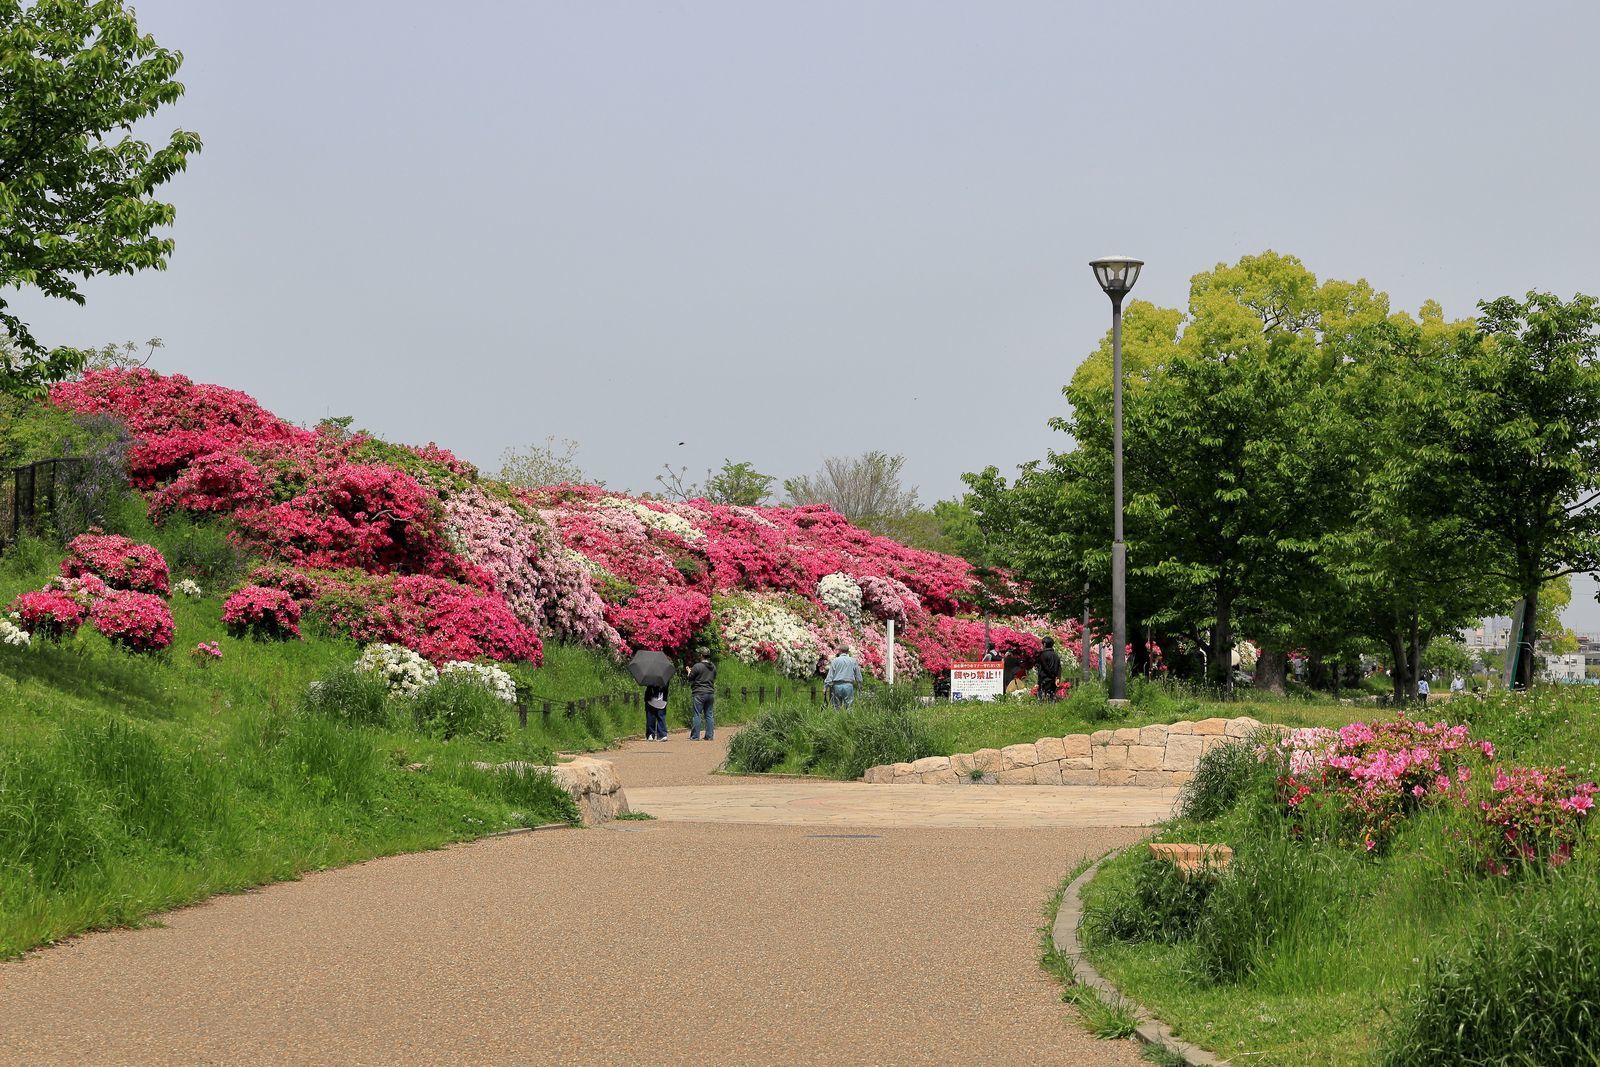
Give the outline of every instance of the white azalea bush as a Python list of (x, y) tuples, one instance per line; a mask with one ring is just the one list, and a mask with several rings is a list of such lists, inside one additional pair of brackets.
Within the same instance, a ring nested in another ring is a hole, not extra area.
[(751, 596), (730, 600), (719, 609), (719, 624), (724, 645), (734, 657), (748, 664), (772, 660), (783, 674), (802, 678), (814, 675), (820, 652), (815, 637), (803, 619), (776, 600)]
[(200, 585), (193, 578), (185, 578), (177, 582), (174, 587), (174, 591), (191, 599), (198, 599), (204, 594)]
[(0, 644), (16, 647), (24, 647), (30, 643), (31, 635), (19, 625), (15, 615), (8, 617), (0, 617)]
[(688, 520), (680, 515), (665, 511), (658, 511), (639, 501), (615, 497), (606, 497), (600, 502), (604, 506), (614, 508), (632, 514), (647, 527), (676, 535), (690, 542), (701, 541), (705, 535)]
[(412, 650), (396, 644), (377, 643), (366, 647), (355, 665), (356, 672), (375, 674), (384, 682), (391, 696), (412, 696), (438, 679), (438, 670), (426, 659)]
[(452, 661), (446, 663), (438, 672), (440, 678), (460, 678), (479, 683), (498, 699), (510, 705), (516, 702), (516, 684), (507, 672), (495, 666), (464, 661)]
[(842, 613), (854, 624), (861, 621), (863, 596), (861, 586), (848, 575), (841, 572), (834, 572), (821, 578), (817, 586), (817, 596), (826, 605)]

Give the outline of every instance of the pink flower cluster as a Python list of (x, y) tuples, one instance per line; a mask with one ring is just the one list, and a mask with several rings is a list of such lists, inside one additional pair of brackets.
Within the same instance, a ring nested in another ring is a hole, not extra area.
[(47, 588), (41, 590), (22, 593), (13, 600), (9, 610), (17, 614), (23, 629), (50, 638), (73, 635), (88, 617), (90, 599), (85, 596), (76, 596), (62, 589)]
[(1588, 815), (1595, 807), (1594, 797), (1600, 789), (1594, 782), (1581, 782), (1564, 767), (1497, 770), (1486, 792), (1480, 790), (1475, 804), (1482, 820), (1477, 842), (1483, 870), (1494, 875), (1508, 875), (1520, 864), (1540, 862), (1559, 867), (1568, 861)]
[(200, 642), (195, 645), (190, 654), (196, 661), (203, 664), (218, 661), (224, 657), (221, 647), (216, 642)]
[(170, 593), (168, 566), (160, 552), (151, 545), (138, 544), (123, 536), (106, 534), (98, 530), (92, 530), (73, 539), (67, 546), (67, 555), (61, 566), (61, 575), (68, 578), (88, 576), (96, 577), (112, 588), (166, 596)]
[(246, 585), (228, 597), (223, 606), (222, 620), (236, 637), (246, 635), (267, 639), (300, 638), (299, 622), (301, 617), (301, 607), (294, 597), (284, 590), (257, 585)]
[(103, 595), (95, 599), (90, 608), (90, 622), (107, 638), (135, 652), (159, 651), (170, 646), (173, 635), (173, 620), (166, 602), (154, 594), (109, 588)]

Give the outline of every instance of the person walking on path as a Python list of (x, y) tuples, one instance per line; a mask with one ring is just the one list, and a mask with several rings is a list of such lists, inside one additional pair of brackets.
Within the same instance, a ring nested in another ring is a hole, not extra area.
[(1465, 684), (1461, 676), (1458, 674), (1453, 677), (1450, 687), (1450, 692), (1453, 698), (1462, 694), (1465, 692)]
[(1417, 684), (1417, 694), (1420, 701), (1426, 706), (1430, 693), (1429, 682), (1425, 676), (1419, 678)]
[(1060, 656), (1056, 651), (1053, 637), (1046, 636), (1043, 640), (1043, 649), (1040, 655), (1037, 666), (1038, 697), (1043, 702), (1054, 702), (1057, 698), (1057, 689), (1061, 668)]
[(692, 711), (690, 741), (700, 740), (703, 725), (703, 738), (709, 742), (714, 736), (714, 709), (716, 668), (707, 651), (702, 650), (696, 663), (689, 668), (689, 680), (691, 687)]
[(667, 741), (666, 710), (669, 685), (655, 686), (645, 686), (646, 727), (646, 741)]
[(850, 708), (853, 704), (857, 687), (861, 684), (862, 676), (859, 664), (849, 653), (848, 648), (841, 646), (835, 658), (831, 662), (824, 683), (825, 690), (832, 706)]

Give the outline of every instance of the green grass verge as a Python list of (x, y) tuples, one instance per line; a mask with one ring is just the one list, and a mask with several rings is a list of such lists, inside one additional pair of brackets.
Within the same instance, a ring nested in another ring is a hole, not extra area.
[[(1233, 870), (1211, 891), (1186, 900), (1182, 884), (1136, 849), (1105, 864), (1086, 890), (1085, 944), (1092, 964), (1132, 999), (1143, 1004), (1183, 1037), (1234, 1061), (1265, 1064), (1470, 1063), (1548, 1064), (1600, 1062), (1600, 987), (1593, 982), (1593, 960), (1600, 951), (1600, 920), (1592, 903), (1600, 891), (1600, 838), (1590, 826), (1568, 866), (1500, 878), (1478, 874), (1455, 843), (1470, 814), (1449, 807), (1413, 815), (1385, 855), (1362, 856), (1333, 845), (1293, 842), (1263, 816), (1271, 783), (1254, 782), (1210, 809), (1222, 812), (1203, 822), (1176, 821), (1161, 829), (1160, 839), (1229, 843), (1238, 851)], [(1600, 769), (1600, 693), (1553, 687), (1521, 700), (1501, 698), (1436, 709), (1472, 717), (1473, 735), (1495, 741), (1501, 759), (1517, 765), (1566, 765), (1591, 780)]]

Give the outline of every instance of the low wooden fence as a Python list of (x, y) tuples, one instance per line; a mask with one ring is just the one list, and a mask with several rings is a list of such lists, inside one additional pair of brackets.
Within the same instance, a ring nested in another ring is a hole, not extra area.
[(74, 458), (53, 458), (0, 471), (0, 550), (10, 546), (24, 533), (39, 533), (56, 520), (83, 468), (85, 460)]

